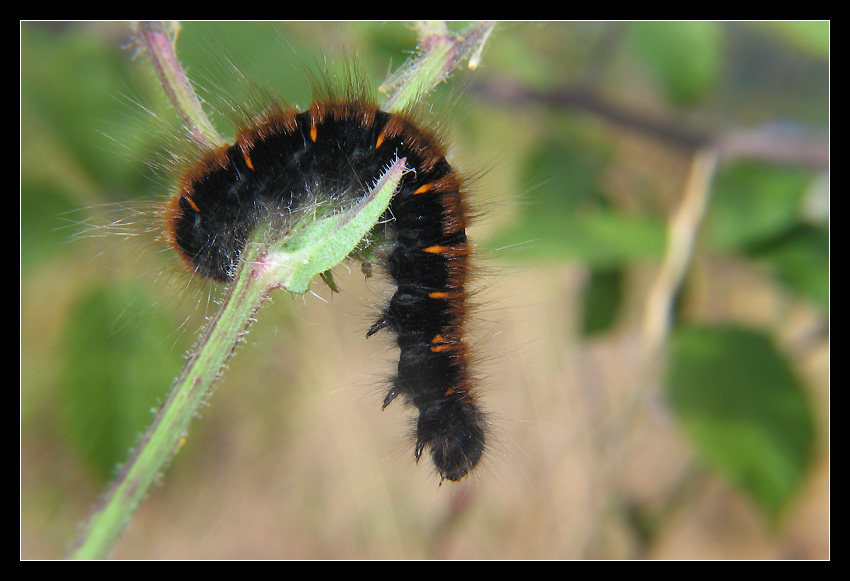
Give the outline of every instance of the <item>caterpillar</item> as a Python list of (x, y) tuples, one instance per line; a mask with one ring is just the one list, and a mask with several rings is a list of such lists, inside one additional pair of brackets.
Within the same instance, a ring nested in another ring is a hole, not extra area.
[(193, 272), (221, 283), (230, 281), (253, 228), (270, 212), (284, 220), (317, 203), (352, 204), (365, 195), (369, 187), (395, 159), (405, 158), (408, 171), (403, 177), (382, 221), (387, 224), (390, 246), (384, 266), (397, 287), (377, 321), (366, 330), (367, 338), (384, 329), (394, 333), (399, 350), (398, 366), (382, 404), (382, 410), (399, 397), (417, 410), (414, 457), (417, 463), (427, 448), (442, 480), (459, 481), (479, 463), (485, 449), (487, 422), (473, 387), (465, 329), (467, 285), (471, 247), (466, 234), (468, 215), (462, 180), (446, 159), (445, 151), (436, 135), (418, 124), (410, 115), (384, 112), (378, 105), (361, 98), (322, 98), (303, 111), (279, 105), (254, 119), (238, 132), (234, 143), (209, 151), (182, 176), (164, 214), (167, 239)]

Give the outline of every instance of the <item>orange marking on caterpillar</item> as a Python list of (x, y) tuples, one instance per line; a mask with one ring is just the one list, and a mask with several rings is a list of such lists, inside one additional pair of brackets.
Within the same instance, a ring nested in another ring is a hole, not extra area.
[(436, 353), (454, 348), (453, 342), (445, 339), (441, 334), (437, 334), (431, 341), (432, 345), (429, 350)]
[(435, 254), (441, 254), (449, 250), (449, 246), (436, 245), (427, 247), (422, 250), (425, 252)]
[(200, 213), (200, 210), (196, 203), (192, 200), (192, 198), (184, 194), (183, 197), (196, 212)]
[(248, 152), (244, 150), (242, 152), (244, 161), (245, 161), (247, 167), (252, 171), (254, 171), (254, 167), (251, 159)]

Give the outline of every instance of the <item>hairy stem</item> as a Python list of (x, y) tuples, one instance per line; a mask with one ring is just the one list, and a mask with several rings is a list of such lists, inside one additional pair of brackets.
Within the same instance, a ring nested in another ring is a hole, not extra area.
[[(258, 309), (268, 290), (241, 272), (235, 283), (231, 286), (221, 308), (209, 324), (153, 422), (109, 489), (72, 548), (70, 557), (76, 559), (98, 559), (106, 557), (132, 514), (165, 466), (181, 447), (190, 423), (209, 394), (210, 388)], [(248, 244), (239, 270), (247, 273), (262, 248), (257, 244)]]
[(423, 21), (416, 24), (419, 56), (401, 68), (382, 84), (379, 90), (390, 95), (383, 108), (390, 112), (399, 112), (416, 103), (431, 91), (450, 74), (461, 61), (468, 59), (471, 70), (477, 67), (485, 44), (495, 26), (494, 22), (480, 22), (472, 24), (460, 34), (451, 33), (444, 21)]
[(185, 128), (197, 144), (205, 148), (219, 146), (225, 143), (204, 111), (200, 100), (180, 64), (175, 51), (176, 39), (179, 32), (179, 22), (143, 21), (134, 24), (136, 38), (138, 47), (143, 50), (148, 57), (168, 98)]

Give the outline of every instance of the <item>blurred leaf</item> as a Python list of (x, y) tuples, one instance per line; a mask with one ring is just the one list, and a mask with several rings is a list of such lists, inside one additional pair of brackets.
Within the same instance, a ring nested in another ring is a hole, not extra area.
[(590, 279), (583, 293), (582, 326), (582, 334), (587, 337), (608, 331), (615, 322), (619, 313), (623, 298), (624, 288), (624, 274), (622, 269), (613, 268), (591, 270)]
[(800, 218), (802, 209), (801, 204), (806, 191), (813, 179), (812, 173), (802, 170), (774, 165), (744, 162), (736, 164), (720, 172), (715, 181), (705, 228), (712, 243), (724, 250), (742, 250), (748, 246), (765, 240), (791, 228)]
[(812, 411), (804, 390), (784, 356), (768, 337), (756, 331), (734, 327), (681, 328), (672, 338), (667, 383), (668, 396), (676, 415), (704, 460), (742, 490), (762, 511), (769, 520), (774, 522), (799, 488), (811, 459), (815, 437)]
[[(129, 91), (128, 87), (142, 85), (133, 77), (135, 70), (129, 66), (132, 54), (121, 47), (121, 41), (104, 33), (102, 29), (73, 25), (59, 31), (51, 29), (48, 24), (29, 24), (22, 26), (21, 83), (22, 116), (28, 117), (27, 130), (22, 132), (22, 150), (37, 155), (38, 159), (23, 159), (22, 163), (30, 172), (63, 163), (95, 182), (101, 182), (120, 191), (123, 200), (143, 182), (138, 160), (157, 138), (149, 129), (150, 119), (143, 116), (124, 99)], [(44, 148), (33, 148), (29, 144), (39, 141), (49, 141), (53, 148), (52, 154), (61, 157), (44, 159)]]
[(554, 139), (542, 143), (531, 152), (524, 166), (522, 181), (524, 186), (533, 190), (537, 199), (543, 201), (549, 209), (556, 209), (566, 212), (574, 212), (603, 206), (605, 201), (599, 183), (600, 177), (607, 166), (607, 153), (594, 149), (592, 144), (581, 144), (581, 136), (575, 135), (573, 143), (568, 143), (566, 139)]
[(749, 255), (765, 264), (778, 281), (791, 291), (798, 293), (814, 301), (827, 311), (829, 307), (829, 234), (827, 229), (804, 225), (799, 225), (780, 236), (751, 250)]
[(676, 21), (656, 22), (645, 21), (629, 23), (629, 43), (639, 59), (654, 73), (671, 101), (677, 104), (690, 104), (702, 97), (715, 82), (721, 70), (724, 58), (722, 45), (723, 35), (719, 24), (712, 22), (688, 21)]
[[(212, 120), (222, 136), (233, 136), (237, 125), (243, 124), (242, 116), (232, 114), (233, 104), (241, 104), (249, 114), (255, 108), (267, 106), (270, 95), (306, 109), (314, 97), (311, 82), (317, 80), (322, 84), (324, 74), (345, 76), (351, 73), (353, 47), (357, 47), (356, 73), (364, 79), (368, 87), (377, 87), (387, 72), (390, 60), (409, 49), (416, 36), (410, 28), (392, 23), (376, 22), (329, 26), (321, 22), (300, 22), (289, 24), (277, 22), (186, 21), (181, 24), (179, 44), (180, 59), (201, 96), (210, 106)], [(215, 50), (211, 50), (206, 39), (216, 38)], [(345, 85), (347, 81), (339, 81), (336, 86)]]
[(531, 258), (564, 261), (581, 261), (593, 266), (610, 267), (636, 260), (660, 256), (664, 250), (665, 237), (663, 226), (650, 219), (632, 217), (610, 211), (599, 210), (567, 215), (556, 212), (541, 212), (527, 218), (520, 227), (503, 233), (494, 239), (493, 243), (496, 247), (516, 245), (514, 254), (525, 259)]
[[(242, 123), (240, 115), (232, 115), (231, 108), (236, 104), (247, 107), (247, 112), (268, 87), (283, 88), (284, 92), (278, 96), (286, 101), (301, 102), (309, 97), (309, 88), (304, 86), (304, 77), (291, 66), (281, 66), (291, 51), (297, 51), (309, 64), (311, 55), (302, 45), (289, 46), (289, 40), (284, 41), (278, 23), (268, 22), (260, 23), (217, 21), (183, 21), (178, 42), (180, 59), (200, 97), (210, 105), (206, 109), (219, 133), (227, 139), (234, 137), (236, 125)], [(203, 39), (216, 38), (214, 51)], [(296, 37), (291, 42), (298, 42)]]
[(763, 28), (794, 46), (814, 56), (829, 59), (829, 21), (774, 21), (763, 24)]
[(63, 213), (76, 209), (75, 205), (65, 191), (56, 184), (44, 184), (30, 181), (23, 177), (21, 187), (20, 223), (21, 227), (21, 270), (28, 269), (45, 260), (58, 258), (69, 237), (68, 231), (62, 227), (67, 225), (60, 219)]
[(571, 135), (566, 140), (545, 142), (530, 155), (524, 167), (522, 183), (523, 189), (534, 192), (534, 202), (523, 207), (524, 212), (513, 227), (492, 239), (493, 247), (515, 246), (514, 255), (524, 258), (559, 260), (580, 260), (592, 265), (608, 267), (639, 258), (658, 256), (663, 251), (665, 236), (663, 227), (652, 219), (624, 214), (608, 206), (600, 184), (608, 163), (607, 152), (577, 135)]
[(163, 399), (182, 366), (185, 346), (174, 337), (178, 324), (172, 317), (151, 307), (153, 299), (140, 289), (129, 286), (96, 288), (78, 304), (68, 323), (66, 336), (65, 413), (72, 443), (104, 481), (113, 475), (116, 466), (125, 460), (140, 435), (154, 417), (151, 411)]
[(829, 238), (828, 229), (805, 225), (803, 202), (814, 178), (810, 171), (759, 163), (739, 163), (721, 172), (717, 177), (705, 227), (709, 241), (722, 251), (734, 251), (765, 264), (774, 276), (791, 291), (799, 293), (828, 308), (829, 292)]

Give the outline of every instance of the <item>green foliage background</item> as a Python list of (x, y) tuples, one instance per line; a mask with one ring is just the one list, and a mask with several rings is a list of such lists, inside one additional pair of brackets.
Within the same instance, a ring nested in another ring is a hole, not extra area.
[[(315, 289), (332, 302), (277, 300), (265, 310), (163, 484), (143, 509), (118, 557), (632, 557), (824, 557), (828, 555), (828, 435), (829, 191), (825, 168), (734, 158), (721, 163), (689, 277), (678, 299), (669, 360), (656, 393), (672, 423), (658, 425), (646, 409), (627, 406), (632, 348), (648, 283), (664, 251), (667, 219), (681, 194), (688, 153), (663, 139), (626, 129), (587, 109), (531, 99), (508, 103), (491, 90), (499, 82), (542, 93), (579, 88), (633, 115), (709, 132), (769, 126), (829, 139), (829, 23), (502, 23), (492, 37), (479, 72), (458, 75), (432, 97), (433, 119), (447, 128), (460, 167), (479, 176), (472, 191), (485, 216), (473, 231), (495, 275), (486, 275), (481, 319), (497, 328), (486, 352), (513, 351), (484, 372), (500, 381), (487, 406), (511, 420), (499, 426), (505, 460), (474, 484), (473, 492), (434, 491), (425, 466), (413, 467), (406, 444), (391, 439), (405, 427), (391, 419), (402, 411), (377, 412), (380, 396), (336, 400), (337, 390), (368, 393), (390, 367), (390, 344), (361, 339), (380, 287), (355, 274), (343, 279), (344, 297)], [(218, 290), (186, 281), (174, 259), (150, 231), (155, 225), (142, 209), (166, 197), (173, 177), (156, 164), (174, 145), (171, 115), (144, 60), (133, 58), (127, 23), (23, 23), (21, 27), (21, 335), (22, 557), (56, 558), (161, 402)], [(309, 103), (308, 79), (325, 57), (351, 55), (376, 86), (413, 46), (416, 36), (401, 23), (220, 23), (184, 23), (177, 51), (207, 100), (221, 133), (232, 134), (234, 122), (227, 103), (257, 96), (233, 70), (301, 105)], [(629, 457), (579, 452), (617, 447), (628, 441)], [(673, 541), (684, 530), (702, 531), (687, 547)], [(618, 424), (624, 412), (642, 427), (635, 433)], [(712, 534), (705, 533), (706, 513), (718, 514)], [(728, 542), (730, 531), (746, 535), (747, 543)]]

